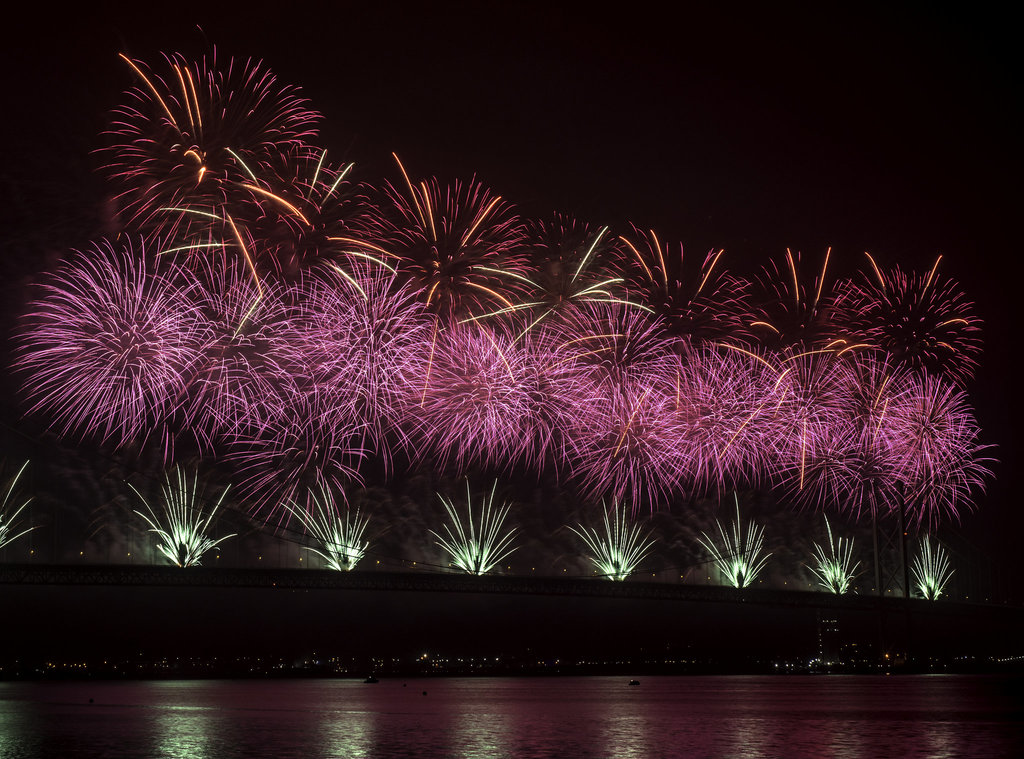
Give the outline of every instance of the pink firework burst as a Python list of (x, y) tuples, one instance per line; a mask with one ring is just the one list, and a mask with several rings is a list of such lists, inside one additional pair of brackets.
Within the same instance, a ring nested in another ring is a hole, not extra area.
[(937, 273), (941, 255), (927, 274), (906, 274), (897, 267), (885, 272), (881, 271), (869, 256), (870, 270), (843, 289), (839, 302), (844, 318), (858, 338), (906, 368), (941, 375), (962, 386), (972, 377), (981, 349), (980, 330), (981, 322), (955, 281)]
[(144, 439), (152, 428), (170, 418), (183, 395), (185, 379), (200, 361), (206, 337), (205, 325), (192, 308), (192, 283), (172, 268), (159, 274), (152, 270), (142, 245), (99, 243), (92, 252), (74, 254), (42, 288), (25, 321), (17, 364), (24, 377), (23, 386), (31, 411), (50, 415), (59, 434), (93, 436), (118, 443)]
[(196, 363), (187, 378), (182, 407), (186, 428), (205, 449), (215, 450), (217, 440), (246, 426), (260, 429), (264, 419), (281, 405), (283, 395), (294, 391), (295, 375), (283, 337), (293, 318), (281, 288), (271, 283), (264, 287), (252, 279), (243, 264), (228, 261), (223, 266), (208, 264), (202, 266), (196, 281), (194, 309), (203, 318), (205, 339), (201, 361)]
[(678, 455), (684, 468), (684, 481), (698, 491), (722, 492), (760, 481), (770, 471), (775, 459), (774, 449), (769, 443), (778, 435), (779, 409), (785, 398), (785, 373), (765, 357), (742, 349), (710, 346), (688, 349), (682, 346), (672, 378), (672, 408), (677, 428)]
[(535, 440), (528, 380), (533, 368), (529, 360), (529, 352), (506, 331), (483, 325), (456, 325), (446, 329), (438, 326), (436, 335), (422, 346), (419, 354), (406, 368), (404, 418), (420, 451), (432, 453), (442, 465), (452, 462), (460, 472), (473, 462), (506, 467), (526, 457)]
[(834, 436), (838, 432), (850, 441), (851, 406), (854, 384), (850, 362), (829, 351), (819, 351), (787, 356), (781, 360), (780, 367), (784, 373), (781, 401), (776, 414), (775, 434), (765, 443), (774, 447), (776, 459), (775, 471), (795, 480), (797, 491), (802, 491), (808, 462), (823, 450), (831, 450), (837, 441)]
[(165, 232), (203, 218), (165, 209), (196, 209), (221, 215), (218, 209), (236, 197), (249, 198), (258, 176), (277, 155), (305, 147), (305, 141), (315, 136), (319, 117), (293, 87), (281, 85), (259, 61), (230, 59), (222, 67), (215, 55), (192, 63), (179, 54), (164, 56), (164, 73), (155, 73), (145, 63), (121, 56), (141, 82), (126, 93), (127, 103), (115, 110), (109, 131), (110, 143), (102, 152), (106, 160), (105, 172), (123, 188), (119, 196), (130, 223), (138, 227), (156, 226)]
[(400, 284), (387, 270), (371, 264), (353, 266), (355, 276), (328, 269), (303, 281), (290, 324), (282, 332), (282, 345), (303, 385), (323, 395), (334, 409), (335, 416), (349, 425), (362, 425), (368, 438), (367, 443), (390, 461), (393, 438), (402, 434), (396, 419), (407, 390), (402, 383), (413, 374), (409, 368), (433, 335), (433, 321), (413, 290)]
[(840, 407), (829, 409), (825, 418), (831, 423), (819, 425), (796, 446), (786, 465), (778, 474), (788, 499), (797, 506), (822, 509), (836, 509), (856, 517), (885, 513), (900, 499), (899, 462), (887, 417), (890, 405), (905, 389), (905, 377), (884, 363), (862, 355), (852, 362), (848, 355), (842, 360), (824, 355), (814, 361), (822, 368), (835, 368), (838, 385), (830, 394), (834, 400), (842, 399)]
[(946, 518), (958, 519), (962, 509), (971, 507), (971, 491), (984, 488), (985, 481), (991, 474), (987, 467), (986, 447), (979, 443), (980, 430), (964, 393), (942, 380), (928, 376), (913, 376), (908, 379), (906, 390), (892, 399), (886, 417), (893, 454), (898, 458), (904, 506), (908, 520), (931, 527)]
[(321, 393), (297, 391), (283, 395), (282, 402), (277, 408), (257, 410), (258, 418), (231, 437), (229, 450), (224, 460), (231, 469), (238, 487), (237, 493), (252, 514), (279, 528), (285, 525), (289, 517), (288, 504), (308, 512), (314, 509), (313, 494), (328, 491), (342, 493), (347, 485), (360, 482), (359, 467), (365, 455), (363, 444), (365, 433), (362, 427), (348, 423), (337, 414), (337, 409)]
[(672, 388), (663, 372), (648, 371), (624, 374), (618, 382), (590, 382), (578, 391), (572, 406), (573, 423), (569, 431), (569, 449), (571, 472), (589, 498), (610, 495), (616, 499), (628, 498), (635, 506), (645, 502), (653, 509), (667, 501), (676, 489), (683, 471), (683, 463), (678, 441), (679, 430), (673, 408)]
[(388, 184), (378, 205), (369, 239), (363, 241), (363, 247), (397, 259), (396, 267), (421, 295), (422, 300), (436, 313), (446, 316), (474, 317), (515, 307), (515, 303), (526, 286), (523, 224), (511, 205), (475, 180), (443, 186), (436, 178), (413, 184), (399, 162), (405, 182), (403, 190)]

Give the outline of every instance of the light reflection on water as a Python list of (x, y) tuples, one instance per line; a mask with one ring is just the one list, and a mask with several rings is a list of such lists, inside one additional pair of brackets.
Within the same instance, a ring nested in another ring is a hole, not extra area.
[(347, 680), (211, 681), (105, 683), (0, 683), (0, 758), (25, 759), (48, 756), (174, 759), (325, 757), (463, 757), (467, 759), (511, 757), (588, 757), (618, 759), (661, 757), (835, 757), (839, 759), (880, 759), (886, 757), (1024, 757), (1024, 679), (1007, 677), (913, 677), (645, 677), (639, 687), (628, 687), (626, 678), (583, 678), (386, 680), (373, 685)]

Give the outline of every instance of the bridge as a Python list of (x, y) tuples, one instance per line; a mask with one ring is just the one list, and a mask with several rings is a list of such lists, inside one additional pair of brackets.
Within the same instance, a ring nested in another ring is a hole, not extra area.
[(618, 582), (597, 578), (563, 577), (530, 577), (496, 574), (476, 576), (460, 572), (417, 571), (358, 571), (343, 572), (321, 569), (200, 567), (182, 568), (166, 565), (65, 564), (0, 564), (0, 585), (256, 588), (305, 590), (400, 591), (423, 593), (461, 593), (584, 597), (595, 598), (745, 604), (760, 606), (863, 610), (946, 610), (992, 606), (988, 604), (954, 601), (931, 601), (901, 597), (828, 593), (811, 591), (752, 588), (743, 589), (721, 586), (631, 580)]

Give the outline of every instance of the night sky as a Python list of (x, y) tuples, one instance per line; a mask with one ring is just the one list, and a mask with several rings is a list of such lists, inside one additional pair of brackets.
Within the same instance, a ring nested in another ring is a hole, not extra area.
[[(320, 139), (335, 160), (354, 160), (361, 180), (396, 179), (391, 150), (419, 177), (478, 178), (533, 219), (561, 213), (623, 231), (633, 222), (701, 257), (712, 247), (725, 249), (728, 268), (751, 277), (788, 247), (817, 263), (830, 245), (835, 275), (854, 272), (868, 250), (880, 263), (921, 271), (942, 254), (941, 272), (958, 279), (984, 320), (982, 365), (969, 389), (987, 442), (996, 445), (996, 479), (959, 529), (992, 553), (1008, 550), (1024, 525), (1015, 488), (1021, 417), (1016, 356), (1020, 324), (1020, 94), (1012, 73), (1020, 66), (1010, 22), (1000, 15), (875, 6), (845, 9), (777, 4), (668, 12), (644, 3), (623, 4), (616, 10), (510, 2), (496, 4), (276, 3), (138, 6), (105, 2), (81, 16), (43, 14), (8, 25), (3, 68), (5, 112), (0, 172), (0, 256), (4, 341), (8, 341), (28, 284), (70, 248), (83, 247), (105, 231), (104, 182), (95, 171), (107, 115), (134, 80), (118, 53), (155, 63), (161, 51), (200, 56), (215, 45), (218, 55), (261, 58), (283, 83), (298, 85), (324, 117)], [(6, 391), (2, 417), (7, 458), (16, 458), (20, 410)]]

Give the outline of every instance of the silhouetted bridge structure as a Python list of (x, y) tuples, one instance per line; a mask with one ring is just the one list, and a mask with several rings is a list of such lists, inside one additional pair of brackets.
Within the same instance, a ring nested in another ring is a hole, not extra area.
[(425, 593), (460, 593), (559, 596), (662, 601), (735, 603), (780, 607), (810, 607), (826, 609), (906, 609), (908, 605), (919, 610), (943, 608), (985, 607), (989, 604), (847, 594), (841, 595), (813, 591), (749, 588), (740, 590), (732, 587), (632, 580), (615, 582), (600, 578), (493, 575), (475, 576), (460, 572), (402, 572), (369, 570), (345, 572), (315, 569), (195, 567), (183, 569), (174, 566), (134, 565), (77, 565), (9, 564), (0, 566), (0, 585), (246, 588), (272, 588), (297, 590), (398, 591)]

